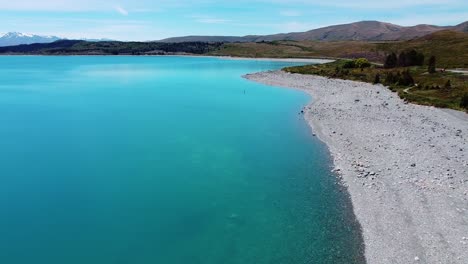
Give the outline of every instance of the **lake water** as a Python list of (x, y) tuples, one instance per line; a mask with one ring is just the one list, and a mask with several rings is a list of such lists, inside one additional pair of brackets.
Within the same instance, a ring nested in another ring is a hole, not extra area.
[(0, 263), (11, 264), (105, 264), (109, 263), (174, 264), (249, 264), (362, 263), (362, 240), (347, 197), (331, 172), (331, 160), (325, 145), (312, 136), (309, 127), (298, 112), (310, 100), (308, 96), (298, 91), (261, 85), (241, 78), (246, 73), (282, 68), (293, 63), (180, 57), (0, 57)]

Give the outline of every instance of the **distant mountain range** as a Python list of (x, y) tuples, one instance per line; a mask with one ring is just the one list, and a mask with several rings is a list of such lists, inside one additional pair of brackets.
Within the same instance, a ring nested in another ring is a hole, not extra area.
[[(65, 38), (61, 38), (56, 36), (44, 36), (38, 35), (28, 34), (17, 32), (9, 32), (0, 37), (0, 47), (11, 46), (26, 44), (46, 43), (50, 43), (54, 42), (58, 40), (66, 40)], [(90, 42), (112, 41), (114, 40), (103, 38), (101, 39), (78, 39), (83, 40)]]
[[(449, 30), (461, 32), (468, 32), (468, 21), (455, 26), (416, 25), (408, 27), (377, 21), (362, 21), (360, 22), (331, 26), (312, 30), (305, 32), (284, 33), (280, 34), (268, 35), (230, 36), (190, 36), (170, 38), (157, 41), (158, 42), (176, 43), (187, 42), (223, 42), (227, 43), (240, 42), (265, 42), (285, 40), (302, 41), (308, 40), (315, 41), (346, 41), (350, 40), (363, 41), (386, 41), (409, 40), (428, 35), (443, 30)], [(27, 34), (16, 32), (9, 32), (0, 37), (0, 47), (39, 43), (51, 43), (60, 40), (65, 40), (67, 39), (54, 36), (46, 36)], [(79, 39), (91, 42), (114, 41), (109, 39)]]
[(0, 46), (10, 46), (23, 44), (44, 43), (50, 43), (55, 41), (60, 40), (60, 38), (55, 36), (43, 36), (30, 34), (26, 34), (17, 32), (9, 32), (0, 37)]
[(302, 41), (306, 40), (321, 41), (342, 41), (346, 40), (367, 41), (385, 41), (408, 40), (424, 36), (442, 30), (450, 30), (462, 32), (468, 32), (468, 21), (455, 26), (416, 25), (408, 27), (377, 21), (363, 21), (359, 22), (332, 26), (311, 30), (306, 32), (301, 32), (267, 35), (252, 35), (240, 37), (230, 36), (190, 36), (170, 38), (160, 40), (160, 42), (253, 42), (272, 41), (285, 40)]

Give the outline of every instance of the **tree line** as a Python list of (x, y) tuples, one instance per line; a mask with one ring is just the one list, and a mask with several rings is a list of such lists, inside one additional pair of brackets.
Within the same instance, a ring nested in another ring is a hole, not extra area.
[[(389, 69), (399, 67), (424, 66), (425, 58), (424, 54), (413, 49), (408, 51), (403, 51), (398, 55), (393, 52), (386, 57), (384, 64), (384, 68)], [(428, 61), (428, 73), (436, 73), (436, 56), (431, 56)]]
[(406, 51), (401, 52), (397, 57), (397, 54), (393, 52), (387, 56), (384, 65), (385, 68), (406, 67), (413, 66), (422, 66), (424, 63), (425, 58), (424, 54), (417, 51), (413, 49), (414, 50)]
[(161, 53), (159, 54), (174, 53), (206, 54), (211, 51), (219, 49), (223, 43), (217, 42), (191, 42), (173, 43), (151, 42), (120, 42), (116, 41), (94, 42), (90, 42), (79, 40), (61, 40), (56, 42), (2, 47), (0, 47), (0, 54), (42, 54), (46, 55), (63, 54), (110, 54), (114, 55), (123, 54), (130, 54), (137, 55), (149, 53)]

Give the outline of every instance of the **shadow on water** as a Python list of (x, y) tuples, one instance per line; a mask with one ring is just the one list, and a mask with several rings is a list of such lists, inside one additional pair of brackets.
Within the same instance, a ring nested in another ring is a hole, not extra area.
[[(354, 212), (351, 198), (347, 188), (339, 179), (339, 175), (336, 173), (334, 173), (335, 179), (334, 179), (337, 190), (335, 190), (339, 192), (339, 199), (341, 202), (337, 206), (342, 212), (343, 218), (343, 222), (347, 223), (348, 232), (350, 233), (350, 241), (347, 247), (351, 248), (354, 253), (352, 259), (351, 258), (352, 263), (366, 264), (365, 251), (365, 245), (363, 237), (362, 228)], [(340, 251), (342, 250), (347, 251), (345, 246), (345, 248), (339, 249)], [(345, 259), (343, 259), (343, 263), (347, 263)]]
[[(312, 136), (311, 130), (308, 126), (308, 130), (311, 135), (310, 140), (316, 145), (315, 148), (321, 150), (322, 163), (326, 164), (326, 170), (321, 174), (319, 182), (321, 186), (321, 190), (318, 194), (321, 198), (315, 197), (315, 199), (320, 200), (318, 208), (313, 208), (318, 211), (316, 220), (320, 226), (322, 239), (327, 242), (319, 251), (320, 245), (315, 245), (314, 254), (310, 259), (309, 263), (332, 264), (366, 264), (365, 251), (365, 246), (362, 232), (362, 228), (354, 213), (351, 197), (347, 189), (338, 172), (334, 172), (334, 165), (332, 160), (332, 156), (325, 143)], [(313, 206), (317, 207), (317, 203)]]

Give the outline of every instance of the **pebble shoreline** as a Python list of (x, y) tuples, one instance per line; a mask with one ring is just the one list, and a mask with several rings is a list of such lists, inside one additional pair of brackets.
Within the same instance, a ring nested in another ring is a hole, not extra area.
[(246, 79), (269, 85), (299, 89), (311, 95), (314, 100), (302, 110), (307, 121), (316, 135), (327, 144), (333, 157), (335, 169), (350, 193), (354, 212), (362, 228), (365, 247), (365, 256), (368, 264), (395, 263), (468, 263), (468, 115), (461, 112), (411, 104), (405, 102), (384, 86), (308, 75), (291, 74), (281, 71), (272, 71), (245, 75)]

